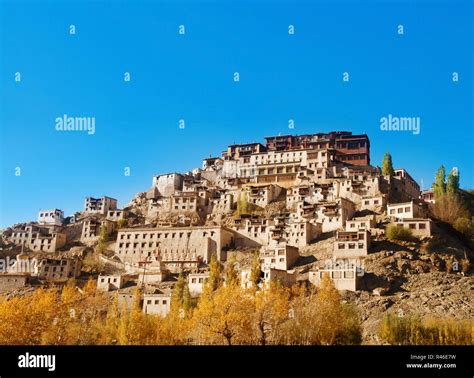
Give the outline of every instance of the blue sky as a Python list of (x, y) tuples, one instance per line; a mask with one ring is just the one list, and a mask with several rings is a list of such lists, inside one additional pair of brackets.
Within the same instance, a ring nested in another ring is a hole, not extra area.
[[(461, 173), (461, 186), (474, 188), (472, 155), (473, 135), (473, 14), (471, 1), (312, 1), (107, 1), (97, 2), (0, 0), (0, 118), (1, 136), (0, 227), (35, 219), (39, 209), (62, 208), (67, 215), (82, 209), (84, 197), (107, 195), (117, 198), (122, 207), (138, 192), (150, 188), (152, 175), (172, 171), (187, 171), (201, 165), (202, 158), (221, 153), (229, 143), (263, 141), (264, 136), (288, 132), (288, 119), (295, 119), (295, 134), (341, 130), (369, 134), (372, 147), (372, 163), (379, 166), (384, 152), (390, 151), (396, 167), (405, 167), (416, 180), (430, 186), (438, 166), (458, 167)], [(388, 115), (421, 117), (421, 134), (380, 131), (380, 118)], [(64, 115), (96, 117), (96, 134), (55, 131), (55, 119)], [(186, 35), (177, 34), (179, 25), (185, 25)], [(124, 82), (124, 72), (131, 72), (131, 82)], [(343, 72), (349, 72), (350, 82), (342, 82)], [(459, 72), (459, 82), (452, 82), (452, 72)], [(76, 25), (76, 35), (69, 35), (70, 24)], [(289, 24), (295, 25), (295, 35), (288, 35)], [(396, 33), (399, 24), (404, 25), (404, 36)], [(233, 74), (240, 72), (240, 83), (233, 82)], [(131, 167), (131, 176), (124, 176), (124, 167)], [(185, 119), (185, 130), (178, 127), (179, 119)], [(21, 82), (15, 82), (15, 72), (21, 72)], [(21, 167), (21, 176), (15, 176), (15, 167)]]

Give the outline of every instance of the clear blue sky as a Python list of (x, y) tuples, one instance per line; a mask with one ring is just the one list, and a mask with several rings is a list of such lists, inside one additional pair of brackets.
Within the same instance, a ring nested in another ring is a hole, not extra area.
[[(150, 188), (152, 175), (172, 171), (186, 171), (200, 166), (202, 158), (219, 154), (230, 143), (262, 141), (264, 136), (288, 132), (287, 123), (290, 118), (295, 120), (297, 134), (338, 130), (369, 134), (372, 146), (372, 163), (379, 166), (384, 152), (391, 151), (395, 167), (404, 167), (427, 188), (432, 182), (436, 169), (441, 165), (460, 168), (462, 187), (473, 188), (473, 20), (472, 1), (323, 1), (119, 1), (85, 2), (0, 0), (0, 107), (1, 147), (0, 227), (36, 218), (38, 209), (61, 208), (67, 215), (82, 209), (84, 197), (107, 195), (117, 198), (122, 207), (138, 192)], [(55, 131), (55, 118), (63, 115), (96, 117), (96, 134), (91, 136), (84, 133)], [(421, 134), (380, 131), (380, 118), (388, 115), (421, 117)], [(342, 72), (350, 72), (350, 82), (342, 82)], [(131, 83), (123, 82), (125, 71), (131, 72)], [(181, 117), (187, 122), (184, 131), (177, 127)], [(404, 36), (397, 35), (398, 24), (404, 24)], [(295, 35), (288, 35), (288, 24), (295, 25)], [(240, 72), (241, 82), (233, 82), (234, 71)], [(185, 24), (186, 35), (178, 35), (178, 27)], [(459, 72), (459, 83), (452, 82), (453, 71)], [(70, 24), (76, 25), (76, 35), (69, 35)], [(131, 167), (131, 177), (124, 176), (124, 167)], [(14, 82), (15, 72), (21, 72), (21, 82)], [(21, 177), (15, 177), (15, 167), (21, 167)]]

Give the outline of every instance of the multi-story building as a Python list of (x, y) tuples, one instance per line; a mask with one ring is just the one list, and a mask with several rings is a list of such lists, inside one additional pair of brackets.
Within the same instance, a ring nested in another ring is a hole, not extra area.
[(64, 214), (62, 210), (57, 209), (53, 209), (51, 210), (41, 210), (38, 215), (38, 223), (41, 225), (50, 225), (61, 226), (64, 222)]
[(435, 201), (434, 191), (433, 189), (430, 189), (422, 191), (421, 196), (421, 197), (425, 202), (433, 204), (437, 201)]
[(162, 317), (166, 317), (169, 313), (171, 308), (171, 304), (172, 294), (168, 293), (161, 292), (159, 293), (155, 293), (151, 294), (145, 293), (143, 296), (143, 313), (151, 315), (158, 315)]
[(216, 254), (218, 259), (225, 260), (224, 248), (233, 242), (233, 231), (224, 227), (214, 226), (202, 226), (200, 227), (174, 227), (140, 228), (125, 229), (119, 230), (115, 250), (116, 255), (124, 262), (135, 264), (159, 253), (162, 257), (164, 262), (194, 261), (200, 260), (205, 263), (209, 261), (212, 254)]
[(86, 197), (84, 209), (87, 214), (95, 214), (106, 215), (111, 210), (117, 210), (117, 200), (106, 196), (100, 198)]
[(403, 218), (405, 219), (400, 219), (394, 222), (393, 224), (410, 230), (413, 236), (422, 238), (427, 237), (431, 237), (433, 229), (433, 223), (431, 219), (427, 219), (419, 218), (420, 219), (412, 218)]
[(266, 147), (260, 143), (251, 143), (249, 144), (237, 144), (228, 146), (227, 150), (222, 153), (222, 157), (226, 160), (238, 160), (242, 157), (249, 156), (252, 154), (264, 152), (266, 151)]
[(336, 289), (340, 291), (356, 291), (360, 289), (363, 272), (357, 266), (357, 264), (343, 264), (339, 266), (335, 264), (334, 266), (321, 268), (317, 268), (309, 272), (309, 281), (318, 288), (324, 275), (328, 275), (333, 282)]
[(417, 203), (413, 201), (409, 202), (399, 203), (387, 204), (387, 213), (389, 217), (400, 219), (406, 219), (419, 218), (424, 217), (425, 213), (422, 207)]
[(278, 244), (273, 246), (263, 247), (260, 253), (260, 260), (262, 268), (262, 271), (266, 271), (270, 269), (283, 270), (288, 270), (294, 266), (299, 257), (299, 252), (298, 248), (285, 244)]
[(153, 187), (157, 189), (160, 196), (164, 196), (167, 197), (172, 195), (176, 191), (181, 191), (183, 187), (184, 177), (182, 174), (176, 173), (169, 173), (165, 174), (158, 175), (153, 177)]
[(391, 181), (394, 191), (402, 194), (409, 199), (418, 200), (421, 195), (421, 190), (419, 185), (405, 169), (395, 169), (394, 174)]
[(357, 230), (359, 231), (354, 231), (336, 232), (336, 238), (334, 244), (334, 250), (333, 257), (336, 259), (352, 259), (367, 256), (371, 243), (371, 233), (367, 230)]
[(17, 245), (23, 245), (33, 251), (44, 252), (55, 252), (61, 248), (66, 244), (66, 234), (60, 231), (60, 228), (53, 226), (39, 226), (32, 224), (13, 229), (10, 238), (11, 242)]
[(281, 194), (284, 190), (283, 188), (277, 185), (271, 184), (266, 184), (264, 185), (251, 185), (247, 186), (245, 192), (248, 198), (248, 202), (261, 207), (265, 207), (274, 201), (278, 199)]
[(357, 165), (370, 165), (370, 142), (367, 135), (354, 135), (350, 132), (344, 131), (336, 132), (302, 135), (292, 135), (265, 137), (267, 151), (279, 151), (309, 149), (333, 149), (335, 152), (335, 159), (346, 164)]
[(361, 229), (367, 230), (371, 231), (370, 230), (376, 227), (376, 219), (374, 215), (370, 216), (362, 217), (356, 217), (351, 219), (346, 222), (346, 231), (357, 231)]
[(102, 220), (95, 218), (91, 218), (84, 220), (81, 237), (81, 242), (87, 244), (96, 243), (99, 239), (102, 226), (105, 228), (107, 235), (111, 235), (115, 231), (116, 227), (116, 223), (107, 219)]

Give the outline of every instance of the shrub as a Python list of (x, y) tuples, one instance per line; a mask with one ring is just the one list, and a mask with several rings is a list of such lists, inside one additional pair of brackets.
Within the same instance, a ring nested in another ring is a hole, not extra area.
[(457, 220), (461, 218), (466, 218), (468, 215), (468, 213), (459, 197), (455, 195), (445, 194), (436, 199), (436, 202), (433, 207), (433, 214), (436, 218), (452, 225), (454, 225)]
[(470, 236), (474, 234), (474, 228), (472, 223), (471, 220), (466, 217), (457, 218), (453, 225), (454, 228), (461, 233), (468, 237), (472, 237)]
[(414, 238), (413, 237), (411, 230), (406, 228), (394, 225), (388, 225), (385, 232), (386, 236), (389, 240), (408, 241), (409, 241)]
[(120, 219), (117, 224), (118, 224), (118, 228), (120, 229), (124, 228), (128, 226), (128, 220), (126, 219)]
[(379, 328), (379, 337), (385, 342), (392, 345), (473, 345), (473, 336), (471, 332), (474, 322), (473, 320), (456, 320), (451, 318), (435, 319), (423, 319), (417, 315), (400, 318), (392, 314), (388, 314), (383, 319)]

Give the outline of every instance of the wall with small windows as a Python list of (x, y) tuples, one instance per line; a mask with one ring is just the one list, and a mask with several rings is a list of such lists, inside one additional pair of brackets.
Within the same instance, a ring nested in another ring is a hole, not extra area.
[(424, 238), (422, 237), (431, 237), (433, 230), (433, 222), (429, 219), (404, 219), (393, 223), (396, 225), (410, 230), (413, 236)]
[(128, 229), (119, 230), (115, 247), (115, 254), (125, 263), (136, 263), (152, 256), (160, 252), (163, 257), (163, 261), (167, 262), (167, 255), (176, 262), (183, 261), (188, 261), (189, 256), (199, 258), (206, 264), (214, 253), (219, 260), (225, 260), (225, 254), (223, 249), (231, 244), (234, 238), (233, 231), (222, 227), (206, 227), (169, 227)]
[(143, 294), (143, 313), (151, 315), (158, 315), (162, 317), (166, 317), (170, 311), (171, 301), (171, 294)]

